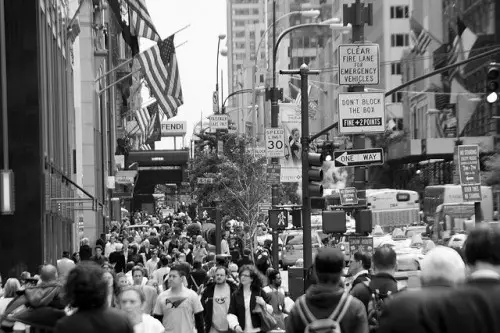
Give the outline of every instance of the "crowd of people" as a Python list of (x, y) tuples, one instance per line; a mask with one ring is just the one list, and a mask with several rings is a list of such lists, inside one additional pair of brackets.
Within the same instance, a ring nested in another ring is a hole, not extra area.
[[(500, 229), (479, 226), (469, 234), (463, 253), (439, 245), (428, 252), (421, 264), (420, 289), (406, 290), (395, 277), (397, 269), (397, 254), (391, 246), (381, 246), (371, 255), (361, 252), (355, 253), (346, 272), (344, 253), (333, 247), (321, 247), (315, 257), (312, 272), (315, 282), (293, 303), (281, 285), (281, 272), (272, 268), (262, 249), (251, 252), (243, 246), (229, 246), (226, 254), (215, 255), (202, 231), (188, 234), (189, 221), (173, 219), (158, 229), (153, 220), (142, 221), (150, 224), (142, 229), (124, 228), (113, 230), (108, 236), (104, 235), (91, 247), (88, 239), (83, 239), (78, 253), (65, 252), (55, 265), (44, 265), (35, 277), (26, 272), (21, 277), (8, 279), (5, 283), (0, 301), (0, 329), (4, 332), (24, 332), (30, 326), (60, 333), (73, 332), (210, 333), (241, 332), (250, 333), (275, 331), (320, 333), (415, 332), (500, 332)], [(223, 242), (234, 236), (232, 227), (228, 227)]]

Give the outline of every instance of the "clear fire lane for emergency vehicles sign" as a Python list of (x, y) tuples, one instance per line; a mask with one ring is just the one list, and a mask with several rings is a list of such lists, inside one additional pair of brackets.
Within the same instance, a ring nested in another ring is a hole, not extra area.
[(346, 44), (338, 46), (339, 60), (339, 85), (378, 85), (380, 76), (379, 67), (379, 44)]
[(375, 133), (385, 131), (385, 117), (384, 92), (371, 92), (369, 93), (339, 93), (338, 97), (339, 107), (339, 133), (344, 134)]

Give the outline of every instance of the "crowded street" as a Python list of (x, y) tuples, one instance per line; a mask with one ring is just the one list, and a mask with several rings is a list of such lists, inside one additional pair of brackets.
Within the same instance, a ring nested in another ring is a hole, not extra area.
[(0, 287), (0, 333), (500, 333), (500, 3), (485, 0), (0, 0)]

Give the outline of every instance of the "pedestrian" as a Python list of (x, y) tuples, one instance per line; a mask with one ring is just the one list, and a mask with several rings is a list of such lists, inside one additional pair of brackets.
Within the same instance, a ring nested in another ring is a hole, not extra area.
[(368, 253), (360, 252), (359, 251), (354, 253), (349, 265), (348, 274), (351, 276), (346, 284), (346, 288), (352, 289), (359, 283), (365, 282), (370, 280), (370, 275), (369, 271), (371, 267), (371, 257)]
[(57, 260), (57, 268), (59, 276), (61, 279), (65, 279), (71, 269), (75, 267), (75, 262), (69, 258), (71, 254), (67, 251), (63, 251), (61, 259)]
[(145, 297), (145, 301), (143, 303), (143, 313), (148, 314), (152, 314), (155, 306), (158, 295), (154, 287), (146, 285), (148, 279), (144, 284), (145, 273), (144, 275), (145, 269), (140, 266), (135, 266), (132, 270), (133, 281), (133, 285), (140, 289), (144, 293)]
[(135, 286), (130, 286), (125, 288), (120, 292), (119, 301), (120, 308), (126, 313), (134, 328), (134, 333), (161, 333), (165, 332), (165, 329), (161, 322), (150, 315), (143, 313), (144, 303), (146, 298), (142, 290)]
[(247, 265), (240, 268), (239, 274), (240, 276), (240, 283), (237, 290), (231, 296), (230, 306), (227, 318), (229, 324), (229, 328), (237, 333), (248, 332), (260, 332), (262, 324), (261, 315), (256, 312), (267, 311), (270, 315), (273, 311), (272, 306), (268, 304), (270, 298), (263, 290), (263, 278), (254, 266)]
[(162, 322), (167, 333), (191, 333), (196, 329), (198, 333), (204, 333), (204, 328), (203, 307), (196, 292), (184, 286), (187, 282), (186, 277), (190, 274), (186, 265), (179, 264), (171, 267), (168, 278), (168, 289), (160, 294), (157, 299), (154, 311), (154, 317)]
[(428, 305), (447, 297), (452, 293), (454, 289), (465, 280), (465, 265), (459, 254), (454, 250), (448, 247), (438, 246), (429, 252), (421, 262), (421, 289), (396, 294), (388, 303), (381, 315), (378, 333), (414, 333), (425, 332), (427, 325), (427, 317), (423, 315)]
[(315, 276), (317, 284), (313, 284), (307, 289), (306, 294), (299, 297), (291, 311), (286, 323), (286, 333), (303, 333), (309, 325), (320, 324), (319, 319), (329, 325), (317, 328), (324, 328), (316, 332), (368, 333), (368, 325), (366, 311), (359, 300), (350, 296), (348, 292), (340, 285), (341, 277), (344, 267), (345, 259), (344, 255), (340, 249), (327, 247), (324, 247), (319, 249), (314, 261), (313, 272)]
[(78, 265), (69, 273), (65, 289), (65, 296), (69, 304), (72, 308), (77, 309), (74, 313), (59, 320), (55, 328), (55, 333), (134, 333), (132, 324), (124, 313), (116, 309), (106, 306), (108, 287), (108, 283), (104, 277), (104, 270), (100, 267), (93, 263), (83, 263)]

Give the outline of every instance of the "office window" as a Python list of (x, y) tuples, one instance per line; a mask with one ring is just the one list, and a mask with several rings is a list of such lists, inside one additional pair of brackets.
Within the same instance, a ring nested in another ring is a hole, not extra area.
[(234, 21), (234, 25), (238, 27), (241, 26), (245, 26), (246, 22), (243, 20), (237, 20), (239, 21)]
[(392, 63), (391, 66), (391, 74), (394, 75), (401, 75), (402, 73), (401, 68), (401, 64), (399, 63)]
[(252, 14), (257, 15), (259, 14), (259, 9), (258, 8), (254, 8), (253, 10), (252, 8)]
[(238, 38), (244, 38), (245, 36), (245, 31), (239, 31), (235, 33), (235, 37)]
[(409, 11), (408, 6), (391, 6), (390, 9), (390, 15), (391, 19), (396, 19), (409, 18)]
[(255, 32), (253, 31), (250, 32), (250, 37), (251, 39), (255, 39)]
[(397, 92), (395, 93), (391, 96), (392, 100), (392, 103), (401, 103), (403, 99), (403, 93), (401, 92)]
[(391, 37), (391, 46), (394, 47), (400, 47), (409, 46), (409, 35), (407, 34), (392, 34)]

